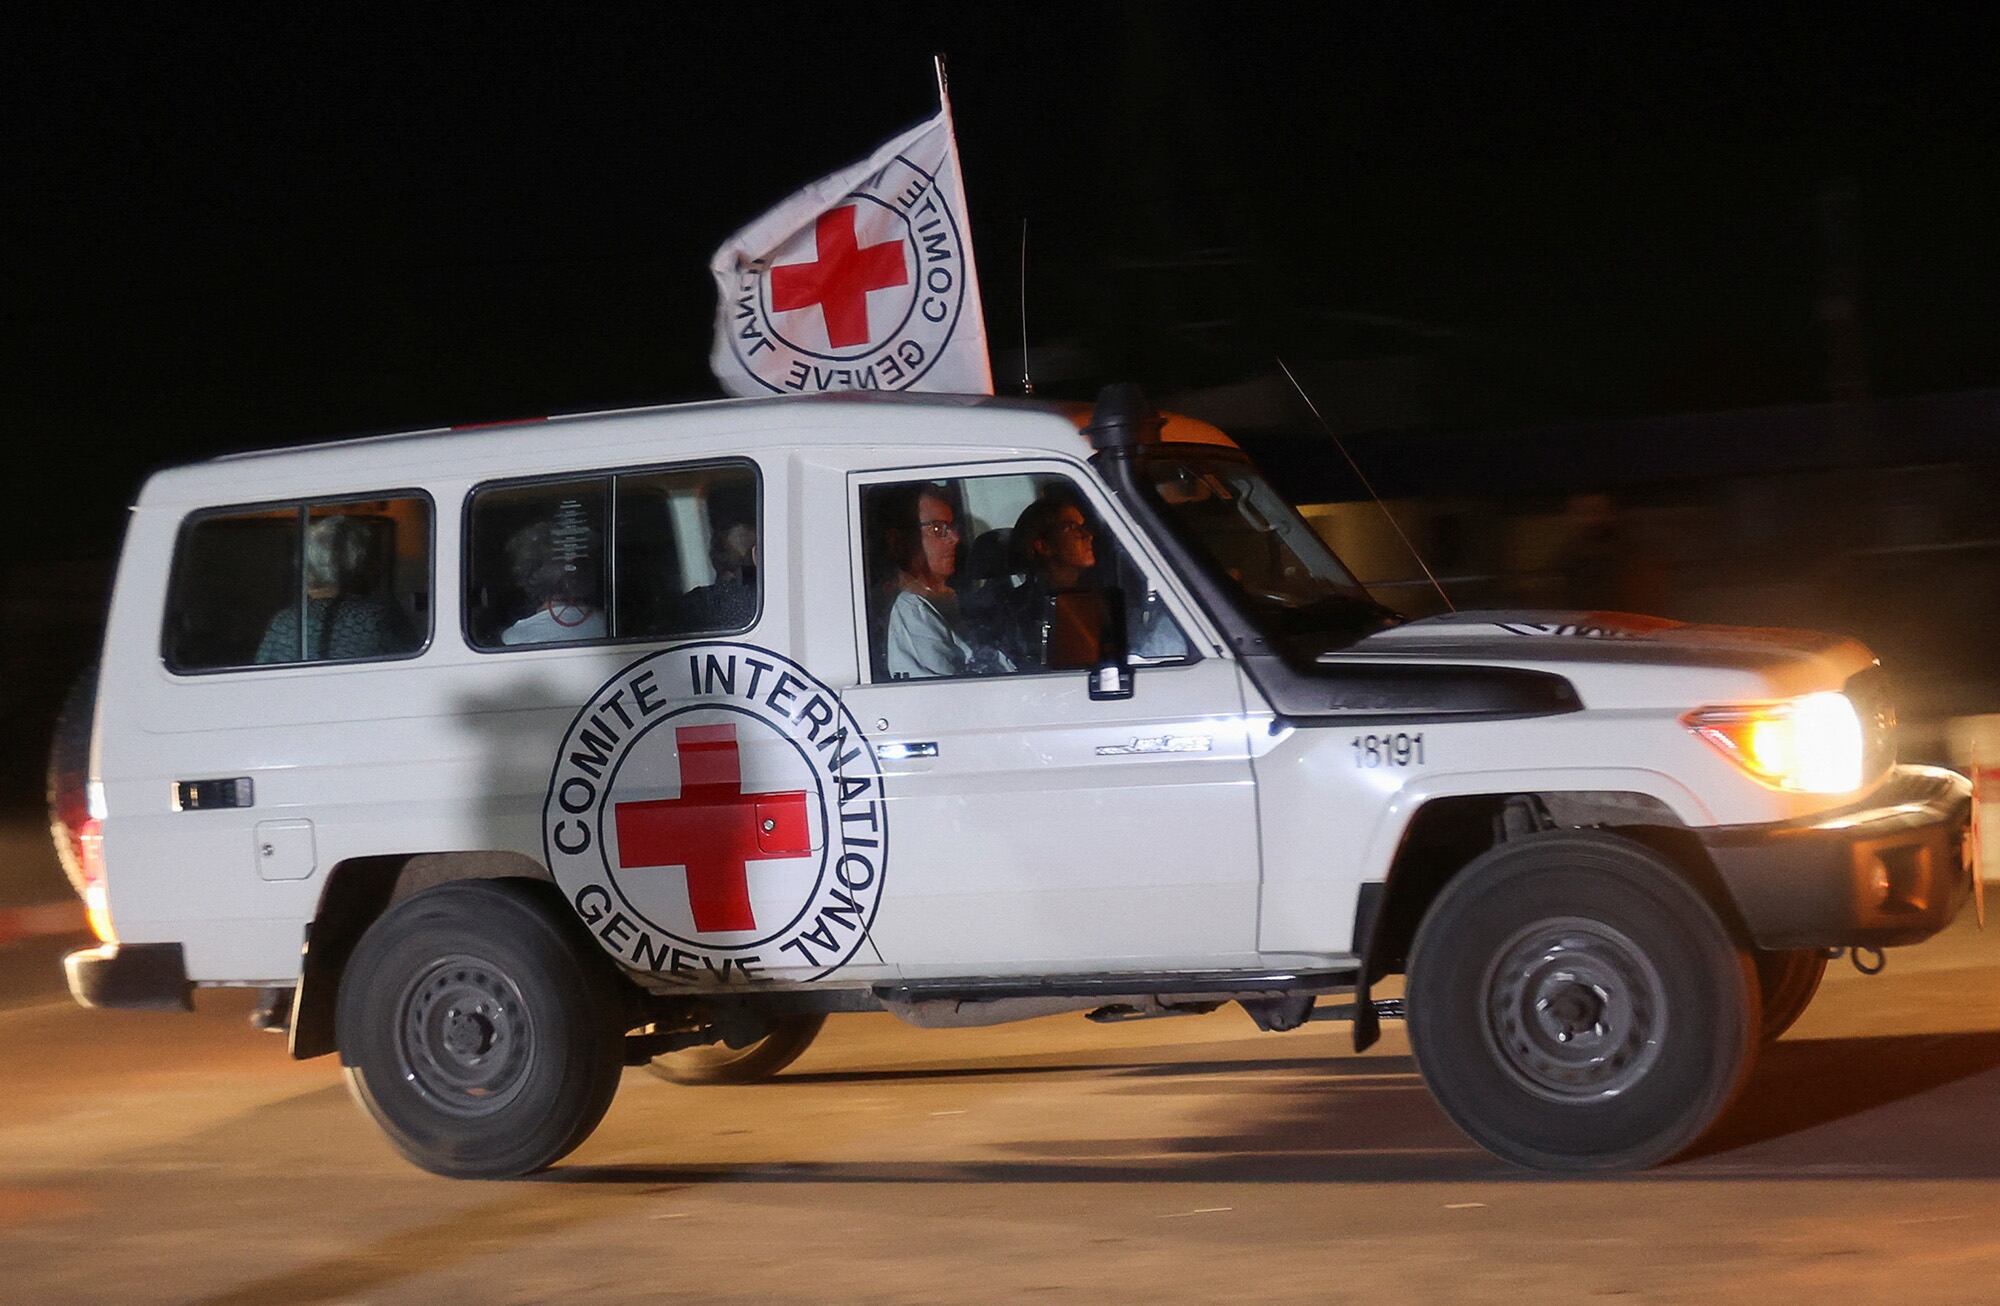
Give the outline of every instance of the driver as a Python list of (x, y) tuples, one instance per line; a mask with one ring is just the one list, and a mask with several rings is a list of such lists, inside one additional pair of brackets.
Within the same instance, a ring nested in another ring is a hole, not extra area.
[(1065, 497), (1049, 496), (1034, 501), (1018, 516), (1010, 541), (1027, 580), (1005, 593), (999, 606), (997, 643), (1017, 668), (1036, 668), (1046, 665), (1047, 631), (1045, 627), (1050, 598), (1057, 592), (1078, 587), (1096, 563), (1095, 535), (1078, 505)]

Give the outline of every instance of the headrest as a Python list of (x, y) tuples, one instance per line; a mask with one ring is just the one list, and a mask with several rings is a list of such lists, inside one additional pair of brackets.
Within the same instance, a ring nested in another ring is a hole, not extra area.
[(987, 531), (978, 536), (968, 548), (962, 570), (968, 581), (990, 581), (1002, 579), (1015, 573), (1017, 569), (1011, 547), (1012, 527), (999, 527)]

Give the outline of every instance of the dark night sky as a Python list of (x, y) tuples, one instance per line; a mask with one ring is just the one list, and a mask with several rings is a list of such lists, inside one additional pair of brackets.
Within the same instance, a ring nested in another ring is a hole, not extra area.
[[(1994, 25), (1976, 10), (1884, 9), (1878, 17), (1640, 14), (1638, 6), (1514, 7), (1480, 16), (1374, 4), (1307, 21), (1275, 8), (1069, 5), (946, 16), (943, 7), (771, 6), (699, 16), (686, 6), (570, 11), (534, 23), (482, 6), (365, 21), (346, 8), (142, 9), (11, 18), (17, 234), (7, 242), (10, 336), (4, 439), (32, 506), (35, 546), (59, 556), (105, 555), (143, 469), (237, 446), (703, 396), (712, 299), (705, 258), (725, 234), (801, 182), (853, 159), (929, 110), (931, 50), (947, 52), (992, 336), (1013, 340), (1019, 222), (1032, 222), (1029, 304), (1037, 341), (1079, 341), (1097, 362), (1071, 393), (1116, 370), (1165, 389), (1252, 375), (1277, 351), (1322, 357), (1447, 354), (1469, 397), (1451, 421), (1475, 427), (1825, 399), (1829, 371), (1814, 308), (1826, 267), (1814, 195), (1850, 178), (1869, 381), (1882, 396), (1998, 384)], [(1243, 255), (1225, 273), (1139, 274), (1127, 268), (1220, 247)]]

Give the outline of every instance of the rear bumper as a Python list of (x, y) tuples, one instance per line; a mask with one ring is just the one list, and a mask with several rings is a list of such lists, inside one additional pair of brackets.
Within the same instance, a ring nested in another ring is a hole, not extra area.
[(1966, 778), (1938, 767), (1898, 766), (1875, 792), (1855, 806), (1792, 822), (1697, 831), (1757, 946), (1769, 949), (1904, 945), (1926, 939), (1948, 925), (1970, 896), (1978, 869), (1968, 844), (1973, 789)]
[(63, 961), (71, 994), (82, 1006), (100, 1008), (192, 1011), (192, 984), (188, 978), (181, 943), (151, 943), (143, 944), (109, 944), (69, 953)]

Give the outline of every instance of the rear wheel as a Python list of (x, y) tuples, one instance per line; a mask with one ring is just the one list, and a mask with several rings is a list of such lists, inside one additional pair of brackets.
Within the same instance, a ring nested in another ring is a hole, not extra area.
[(1413, 1051), (1426, 1080), (1446, 1112), (1474, 1140), (1504, 1159), (1537, 1168), (1579, 1170), (1645, 1167), (1687, 1149), (1722, 1113), (1747, 1078), (1759, 1040), (1759, 996), (1752, 964), (1710, 907), (1667, 858), (1622, 838), (1596, 832), (1562, 831), (1509, 840), (1466, 865), (1434, 903), (1418, 931), (1409, 965), (1408, 1024)]
[(549, 1166), (580, 1144), (606, 1113), (620, 1079), (624, 1025), (615, 979), (602, 958), (578, 946), (530, 886), (508, 881), (460, 881), (423, 891), (392, 908), (365, 933), (342, 977), (336, 1022), (338, 1044), (351, 1089), (403, 1156), (429, 1171), (453, 1177), (510, 1178)]
[(1761, 1038), (1766, 1044), (1774, 1042), (1792, 1026), (1808, 1007), (1822, 981), (1828, 958), (1816, 948), (1778, 951), (1760, 951), (1754, 954), (1762, 1002)]
[(721, 1044), (684, 1050), (655, 1057), (647, 1067), (653, 1074), (673, 1082), (692, 1085), (759, 1083), (768, 1080), (794, 1062), (811, 1044), (825, 1023), (824, 1013), (775, 1019), (768, 1035), (740, 1049)]

